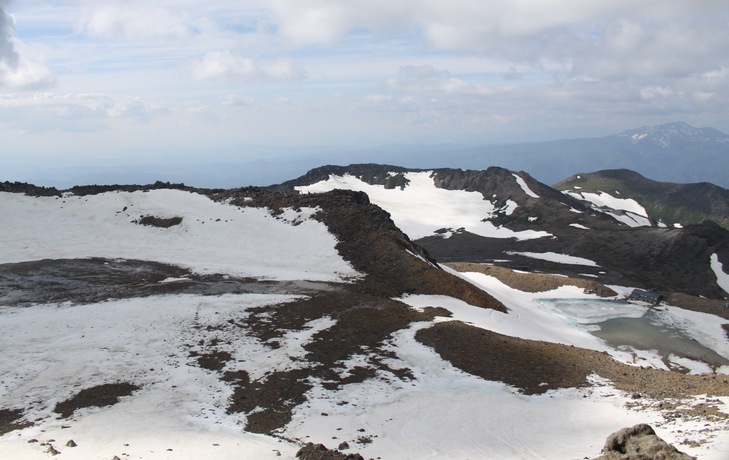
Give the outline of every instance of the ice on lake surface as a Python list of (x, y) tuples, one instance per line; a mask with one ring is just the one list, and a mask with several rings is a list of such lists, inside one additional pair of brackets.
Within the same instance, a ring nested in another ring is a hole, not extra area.
[(674, 367), (679, 362), (687, 360), (696, 361), (707, 364), (712, 370), (729, 365), (729, 359), (698, 342), (690, 333), (684, 324), (676, 318), (665, 308), (653, 308), (646, 305), (610, 300), (580, 299), (550, 299), (538, 301), (540, 307), (563, 318), (566, 323), (588, 331), (612, 347), (620, 349), (649, 350), (657, 352), (663, 362), (669, 367)]

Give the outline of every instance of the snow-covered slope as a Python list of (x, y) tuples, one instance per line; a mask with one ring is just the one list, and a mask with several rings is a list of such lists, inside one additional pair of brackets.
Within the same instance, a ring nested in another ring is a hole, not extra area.
[[(399, 459), (524, 458), (580, 458), (598, 456), (605, 437), (620, 428), (640, 422), (651, 423), (668, 442), (699, 441), (698, 445), (681, 445), (681, 449), (705, 459), (720, 460), (729, 452), (729, 430), (719, 421), (706, 428), (707, 419), (666, 418), (658, 407), (629, 408), (634, 398), (593, 374), (590, 386), (528, 395), (503, 382), (486, 380), (461, 370), (415, 338), (417, 332), (454, 318), (485, 331), (606, 352), (619, 360), (645, 366), (661, 366), (656, 354), (618, 350), (591, 335), (586, 329), (542, 306), (540, 299), (598, 299), (573, 287), (535, 294), (521, 292), (481, 273), (459, 274), (509, 307), (508, 313), (478, 307), (445, 295), (403, 295), (395, 299), (364, 292), (364, 283), (349, 291), (350, 284), (328, 285), (321, 294), (271, 291), (220, 295), (168, 294), (89, 303), (65, 302), (24, 306), (0, 305), (0, 410), (21, 410), (31, 426), (0, 435), (0, 459), (48, 459), (50, 447), (61, 452), (56, 458), (73, 460), (110, 459), (260, 459), (293, 458), (300, 442), (321, 442), (333, 448), (344, 441), (367, 458)], [(198, 273), (286, 280), (351, 281), (360, 275), (336, 252), (336, 240), (323, 224), (310, 218), (315, 208), (288, 207), (275, 217), (265, 208), (238, 207), (177, 189), (52, 198), (0, 193), (0, 212), (12, 218), (0, 220), (0, 265), (49, 258), (99, 257), (150, 260), (185, 266)], [(117, 382), (132, 382), (138, 389), (112, 406), (81, 408), (65, 419), (53, 408), (87, 388)], [(727, 356), (729, 349), (716, 317), (672, 310), (667, 313), (700, 341)], [(281, 438), (246, 432), (247, 423), (271, 405), (278, 416), (290, 409), (292, 418), (273, 431)], [(472, 217), (488, 208), (488, 203), (463, 194), (441, 196), (431, 189), (434, 202), (465, 201), (466, 225), (480, 226)], [(244, 381), (260, 390), (258, 406), (244, 412), (230, 409)], [(138, 224), (144, 214), (164, 218), (181, 217), (183, 221), (166, 229)], [(705, 404), (726, 409), (729, 398), (697, 398), (684, 401), (685, 405)], [(411, 176), (411, 185), (431, 190), (424, 177)], [(381, 323), (366, 323), (362, 311), (385, 317)], [(435, 224), (413, 218), (413, 231)], [(388, 332), (393, 322), (409, 315), (413, 318)], [(288, 377), (281, 386), (265, 386), (281, 375)], [(387, 197), (406, 190), (374, 190)], [(354, 351), (339, 359), (336, 354), (350, 345)], [(347, 342), (352, 336), (367, 339), (355, 344)], [(292, 315), (279, 317), (288, 305)], [(291, 387), (302, 388), (301, 394), (291, 393)], [(358, 321), (343, 324), (349, 315)], [(417, 206), (414, 196), (407, 206)]]
[(632, 198), (620, 198), (603, 191), (595, 192), (580, 191), (578, 188), (574, 190), (564, 192), (574, 198), (591, 203), (592, 208), (609, 215), (628, 226), (632, 227), (645, 226), (651, 226), (652, 224), (644, 207)]
[[(477, 235), (494, 238), (515, 238), (520, 240), (540, 238), (550, 236), (548, 232), (531, 230), (513, 231), (488, 221), (499, 214), (510, 215), (518, 205), (512, 200), (507, 201), (505, 206), (497, 209), (492, 202), (484, 199), (481, 193), (462, 190), (447, 190), (435, 186), (431, 170), (422, 172), (409, 172), (402, 174), (408, 185), (388, 189), (383, 185), (372, 185), (354, 176), (347, 174), (342, 176), (332, 175), (326, 180), (311, 185), (295, 187), (301, 193), (319, 193), (336, 189), (348, 189), (367, 193), (371, 201), (390, 213), (394, 222), (413, 240), (437, 234), (446, 237), (457, 231), (467, 231)], [(535, 196), (520, 177), (515, 176), (515, 181), (529, 193)]]
[[(33, 197), (16, 193), (0, 193), (0, 215), (9, 216), (0, 220), (0, 263), (5, 263), (58, 258), (98, 257), (113, 258), (137, 258), (185, 266), (201, 273), (217, 273), (275, 279), (293, 279), (331, 281), (358, 274), (341, 257), (334, 248), (336, 241), (323, 224), (310, 218), (316, 209), (287, 210), (275, 218), (268, 209), (248, 207), (243, 208), (215, 202), (203, 195), (181, 190), (162, 189), (130, 192), (112, 192), (82, 196), (66, 194), (62, 197)], [(162, 218), (182, 217), (181, 222), (168, 228), (137, 224), (141, 216), (151, 216)]]
[(576, 174), (554, 185), (555, 188), (589, 204), (595, 209), (610, 213), (616, 218), (630, 226), (647, 225), (677, 227), (701, 223), (706, 220), (711, 220), (729, 229), (729, 190), (707, 183), (695, 183), (683, 184), (657, 181), (649, 179), (633, 171), (621, 169)]

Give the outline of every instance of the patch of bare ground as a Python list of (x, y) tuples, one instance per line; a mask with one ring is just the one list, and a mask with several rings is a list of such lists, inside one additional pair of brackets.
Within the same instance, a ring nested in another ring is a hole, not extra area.
[[(270, 433), (285, 426), (291, 419), (294, 408), (306, 401), (306, 392), (313, 388), (313, 381), (319, 381), (323, 387), (332, 390), (374, 378), (385, 378), (408, 381), (414, 377), (409, 369), (393, 367), (385, 361), (395, 356), (385, 347), (394, 332), (407, 328), (412, 322), (433, 320), (436, 316), (448, 315), (448, 311), (433, 308), (419, 312), (398, 301), (360, 293), (343, 290), (296, 301), (252, 309), (246, 318), (228, 323), (226, 327), (241, 328), (273, 349), (280, 347), (279, 341), (286, 332), (306, 329), (307, 322), (329, 316), (337, 321), (334, 325), (315, 334), (304, 346), (306, 354), (297, 364), (296, 368), (272, 372), (253, 382), (246, 377), (236, 379), (229, 376), (240, 375), (242, 371), (228, 367), (224, 379), (232, 383), (233, 394), (229, 402), (228, 413), (247, 413), (246, 430), (259, 433)], [(357, 355), (367, 356), (365, 364), (348, 368), (345, 362)]]
[(539, 273), (522, 273), (506, 268), (490, 264), (485, 264), (466, 262), (451, 262), (443, 265), (445, 265), (459, 272), (476, 272), (495, 277), (505, 284), (515, 289), (527, 292), (543, 292), (553, 290), (566, 285), (575, 286), (585, 290), (585, 292), (592, 293), (602, 297), (610, 297), (618, 294), (608, 287), (596, 281), (570, 277)]
[(418, 341), (433, 348), (441, 357), (465, 372), (493, 381), (501, 381), (528, 395), (542, 394), (550, 390), (562, 388), (586, 388), (592, 385), (587, 377), (594, 374), (611, 381), (612, 386), (632, 396), (625, 407), (638, 411), (648, 409), (660, 412), (665, 424), (689, 420), (703, 424), (703, 428), (695, 432), (683, 434), (682, 444), (696, 446), (706, 443), (713, 432), (729, 430), (729, 414), (722, 412), (723, 404), (716, 396), (729, 396), (729, 376), (716, 374), (694, 375), (631, 366), (617, 362), (607, 354), (560, 344), (514, 338), (454, 321), (449, 321), (418, 331), (415, 337)]
[(551, 389), (589, 387), (588, 376), (596, 374), (611, 381), (617, 389), (655, 399), (680, 398), (697, 395), (729, 396), (729, 376), (712, 374), (700, 375), (689, 375), (660, 370), (637, 367), (617, 362), (607, 354), (566, 345), (511, 337), (465, 324), (458, 321), (449, 321), (436, 324), (417, 333), (415, 338), (422, 343), (433, 348), (442, 357), (463, 371), (491, 380), (504, 382), (517, 388), (525, 394), (542, 394)]
[(307, 443), (299, 449), (296, 455), (296, 458), (302, 460), (365, 460), (360, 454), (352, 453), (346, 454), (334, 449), (329, 449), (322, 444)]
[(688, 294), (676, 292), (662, 292), (665, 298), (667, 304), (689, 310), (712, 314), (725, 319), (729, 321), (729, 309), (724, 306), (729, 304), (729, 300), (723, 299), (711, 299), (703, 297), (693, 296)]
[(126, 382), (111, 383), (99, 385), (81, 390), (74, 396), (57, 404), (53, 411), (60, 414), (62, 418), (69, 418), (76, 410), (89, 407), (103, 407), (113, 405), (117, 403), (121, 397), (128, 396), (139, 389), (139, 386)]
[(0, 436), (13, 431), (23, 429), (32, 426), (32, 423), (23, 420), (24, 415), (24, 411), (19, 409), (0, 409)]

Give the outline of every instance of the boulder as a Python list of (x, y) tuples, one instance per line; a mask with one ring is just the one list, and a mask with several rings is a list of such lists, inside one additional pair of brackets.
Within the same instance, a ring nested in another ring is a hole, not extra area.
[(632, 427), (624, 428), (610, 435), (607, 439), (603, 449), (603, 454), (594, 460), (690, 460), (695, 458), (679, 451), (674, 447), (658, 437), (652, 427), (646, 424), (639, 424)]

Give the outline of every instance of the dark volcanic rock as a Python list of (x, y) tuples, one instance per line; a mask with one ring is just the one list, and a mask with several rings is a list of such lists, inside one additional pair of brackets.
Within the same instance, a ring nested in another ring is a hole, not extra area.
[(182, 222), (183, 218), (178, 216), (169, 218), (158, 217), (156, 216), (146, 215), (148, 216), (143, 216), (135, 222), (141, 225), (152, 226), (160, 228), (169, 228), (178, 225)]
[(396, 297), (405, 293), (449, 295), (476, 306), (506, 311), (505, 307), (493, 297), (464, 280), (443, 271), (424, 249), (412, 242), (392, 221), (389, 214), (376, 205), (371, 204), (366, 193), (343, 190), (336, 190), (322, 194), (300, 195), (294, 192), (285, 193), (253, 188), (245, 188), (210, 195), (217, 200), (232, 200), (232, 204), (240, 206), (265, 206), (275, 211), (285, 207), (317, 207), (321, 209), (314, 217), (322, 222), (337, 239), (336, 250), (357, 270), (365, 274), (365, 279), (357, 284), (361, 291), (387, 297)]
[(52, 187), (43, 187), (21, 182), (7, 182), (0, 182), (0, 192), (21, 193), (30, 196), (61, 196), (61, 191)]
[(322, 181), (326, 181), (332, 175), (342, 176), (346, 174), (356, 177), (365, 182), (372, 185), (383, 185), (387, 188), (392, 188), (405, 186), (407, 182), (403, 180), (402, 173), (414, 170), (397, 166), (377, 164), (357, 164), (348, 166), (341, 166), (329, 165), (316, 168), (309, 171), (303, 176), (293, 180), (288, 181), (274, 187), (276, 189), (290, 192), (294, 187), (299, 186), (310, 185)]
[(126, 382), (118, 382), (120, 383), (104, 384), (82, 390), (71, 398), (55, 405), (54, 412), (59, 414), (64, 418), (68, 418), (78, 409), (89, 407), (101, 407), (115, 405), (121, 397), (128, 396), (139, 389), (139, 386)]
[(0, 436), (12, 431), (22, 429), (33, 425), (31, 423), (23, 421), (24, 414), (23, 410), (17, 409), (0, 409)]
[(328, 449), (322, 444), (317, 444), (309, 443), (300, 448), (295, 457), (302, 460), (365, 460), (360, 454), (350, 453), (352, 454), (345, 454), (334, 449)]
[[(716, 299), (728, 295), (718, 285), (709, 264), (710, 255), (717, 253), (721, 262), (729, 263), (729, 232), (717, 225), (696, 219), (701, 216), (712, 216), (724, 223), (729, 211), (729, 191), (708, 184), (668, 185), (651, 181), (631, 171), (621, 170), (603, 172), (599, 179), (615, 181), (617, 176), (629, 181), (641, 197), (652, 196), (653, 210), (661, 216), (692, 216), (687, 222), (700, 222), (683, 228), (628, 227), (610, 214), (594, 209), (582, 202), (536, 180), (524, 172), (513, 172), (496, 166), (483, 171), (452, 169), (430, 169), (436, 188), (478, 192), (497, 209), (488, 221), (515, 231), (531, 230), (548, 232), (552, 237), (526, 240), (486, 238), (460, 230), (448, 238), (435, 235), (414, 241), (437, 260), (443, 262), (494, 262), (514, 269), (596, 277), (604, 284), (626, 285), (669, 292), (674, 291)], [(362, 164), (346, 166), (329, 166), (315, 169), (298, 179), (283, 184), (275, 190), (291, 192), (295, 186), (311, 184), (327, 179), (331, 174), (355, 176), (368, 183), (389, 186), (387, 182), (410, 171), (424, 171), (385, 165)], [(514, 252), (552, 252), (593, 260), (599, 267), (551, 262), (512, 254)], [(510, 213), (500, 212), (511, 202), (518, 204)], [(533, 193), (528, 193), (518, 184), (517, 177), (523, 181)], [(408, 183), (400, 181), (396, 186), (406, 187)], [(565, 187), (572, 188), (576, 183), (569, 182)]]
[(656, 435), (655, 431), (648, 424), (639, 424), (632, 427), (622, 429), (610, 435), (607, 439), (602, 453), (604, 454), (594, 460), (691, 460), (695, 458), (679, 451), (674, 447), (670, 445)]

